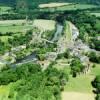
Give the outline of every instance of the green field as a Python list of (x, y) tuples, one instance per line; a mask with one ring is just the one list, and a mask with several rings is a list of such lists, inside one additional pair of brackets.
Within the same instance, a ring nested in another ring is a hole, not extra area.
[(58, 6), (57, 10), (65, 11), (63, 10), (71, 10), (84, 9), (92, 8), (96, 8), (98, 6), (86, 4), (74, 4), (72, 5), (71, 5), (59, 7)]
[(25, 32), (25, 31), (33, 28), (32, 24), (26, 23), (26, 21), (24, 20), (6, 20), (4, 21), (0, 21), (0, 32), (4, 33), (9, 32), (15, 32), (13, 33), (18, 32)]
[(19, 81), (18, 81), (14, 83), (10, 83), (9, 85), (4, 86), (0, 86), (0, 100), (17, 100), (16, 97), (16, 91), (13, 90), (13, 87), (19, 83), (21, 82)]
[(69, 10), (67, 11), (72, 10), (82, 10), (86, 9), (97, 8), (99, 6), (88, 4), (72, 4), (68, 5), (60, 6), (59, 7), (45, 8), (41, 9), (41, 11), (52, 11), (50, 12), (57, 11), (64, 11), (67, 10), (65, 11)]
[(100, 30), (100, 20), (97, 20), (96, 25), (96, 29)]
[(3, 26), (0, 26), (0, 32), (4, 33), (9, 32), (15, 32), (13, 33), (18, 32), (26, 32), (24, 31), (28, 30), (32, 28), (32, 26), (26, 25), (22, 26), (24, 25), (19, 25), (11, 26), (13, 25), (9, 26), (11, 25), (5, 26), (7, 25)]
[(46, 8), (59, 7), (69, 5), (72, 3), (59, 3), (55, 2), (57, 3), (53, 3), (41, 4), (40, 3), (39, 8)]
[(74, 78), (70, 77), (69, 80), (69, 82), (67, 83), (65, 87), (65, 91), (74, 92), (78, 92), (91, 93), (93, 88), (92, 89), (91, 80), (92, 79), (94, 78), (90, 76), (81, 75), (81, 76), (76, 77), (78, 78)]
[(94, 76), (99, 75), (100, 75), (100, 64), (96, 64), (96, 67), (94, 69), (93, 67), (90, 74)]
[(91, 69), (91, 72), (85, 75), (79, 75), (78, 77), (74, 78), (71, 77), (73, 76), (70, 76), (69, 81), (66, 85), (65, 87), (65, 91), (68, 92), (77, 92), (88, 93), (92, 93), (93, 88), (91, 84), (91, 82), (94, 78), (96, 75), (100, 75), (100, 65), (98, 64), (96, 64), (96, 67)]
[(0, 5), (0, 14), (7, 13), (8, 13), (9, 10), (11, 10), (11, 7)]
[(64, 33), (66, 34), (66, 38), (68, 42), (72, 40), (72, 35), (71, 26), (71, 22), (67, 21), (65, 23), (65, 29)]
[(41, 30), (42, 31), (50, 31), (55, 30), (56, 22), (53, 20), (48, 20), (40, 19), (36, 19), (35, 21), (34, 19), (33, 26), (34, 26)]
[(97, 13), (93, 12), (95, 13), (90, 13), (91, 15), (95, 15), (96, 17), (100, 17), (100, 13), (99, 12)]

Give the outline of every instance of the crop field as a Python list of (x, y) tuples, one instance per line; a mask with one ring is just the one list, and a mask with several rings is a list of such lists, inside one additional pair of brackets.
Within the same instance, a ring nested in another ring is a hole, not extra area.
[(10, 8), (12, 7), (4, 6), (0, 5), (0, 14), (4, 13), (8, 13), (8, 10), (12, 9)]
[(25, 24), (27, 22), (24, 20), (2, 20), (4, 21), (0, 21), (0, 25), (10, 25), (17, 24), (17, 25), (21, 24)]
[(96, 17), (100, 17), (100, 13), (97, 13), (93, 12), (95, 13), (90, 13), (91, 15), (95, 15)]
[(71, 10), (84, 9), (92, 8), (96, 8), (98, 6), (86, 4), (74, 4), (72, 5), (65, 6), (59, 7), (58, 6), (57, 10)]
[(68, 42), (72, 40), (72, 35), (71, 26), (71, 22), (67, 21), (65, 22), (66, 26), (65, 24), (65, 30), (66, 38)]
[[(49, 7), (49, 4), (47, 8), (47, 4), (45, 8), (45, 4), (44, 7), (41, 7), (40, 10), (43, 11), (52, 11), (50, 12), (55, 11), (64, 11), (69, 10), (67, 11), (72, 10), (79, 10), (77, 9), (81, 10), (93, 8), (97, 8), (98, 6), (90, 4), (68, 4), (64, 5), (60, 6), (61, 5), (53, 7)], [(44, 5), (40, 5), (42, 6)]]
[(25, 20), (7, 20), (5, 21), (0, 21), (0, 32), (4, 33), (9, 32), (23, 32), (32, 28), (33, 26), (29, 24), (27, 24)]
[(24, 32), (29, 29), (32, 27), (30, 26), (24, 25), (26, 26), (20, 25), (11, 26), (13, 25), (9, 26), (11, 25), (7, 26), (0, 26), (0, 32), (4, 33), (9, 32)]
[(94, 94), (86, 93), (72, 92), (63, 92), (62, 95), (62, 100), (68, 100), (66, 99), (71, 100), (96, 100), (93, 98), (95, 98)]
[(49, 31), (55, 30), (56, 24), (56, 22), (52, 20), (48, 20), (38, 19), (39, 20), (34, 20), (33, 25), (34, 26), (41, 30), (42, 31), (48, 30)]
[(41, 4), (40, 3), (39, 8), (48, 8), (57, 7), (69, 5), (72, 3), (49, 3), (47, 4)]

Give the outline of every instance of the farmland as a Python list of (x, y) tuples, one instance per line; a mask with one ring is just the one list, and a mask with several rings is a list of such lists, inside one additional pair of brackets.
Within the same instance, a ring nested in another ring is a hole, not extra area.
[(46, 5), (46, 8), (44, 4), (43, 6), (45, 7), (41, 7), (41, 9), (39, 10), (44, 11), (52, 11), (50, 12), (57, 11), (64, 11), (77, 10), (81, 10), (94, 8), (98, 8), (98, 6), (89, 4), (71, 4), (63, 5), (63, 3), (61, 7), (58, 3), (59, 6), (55, 7), (51, 7), (48, 5)]
[(100, 10), (98, 2), (88, 2), (92, 0), (75, 0), (77, 1), (71, 0), (54, 0), (38, 0), (17, 0), (14, 3), (13, 0), (4, 0), (6, 5), (0, 5), (0, 100), (99, 100), (100, 96), (98, 96), (100, 90), (99, 86), (100, 80), (100, 48), (99, 43), (100, 45), (100, 39), (99, 35), (100, 31), (100, 19), (99, 14)]
[(11, 10), (11, 7), (0, 5), (0, 14), (6, 13), (10, 12), (8, 11)]
[(0, 32), (4, 33), (9, 32), (26, 32), (24, 31), (28, 30), (32, 28), (32, 25), (28, 24), (26, 24), (28, 23), (24, 21), (26, 20), (7, 20), (5, 21), (0, 21)]
[(97, 13), (93, 12), (95, 13), (90, 13), (91, 15), (95, 15), (96, 17), (100, 17), (100, 13), (98, 11)]
[(48, 8), (57, 7), (69, 5), (72, 3), (50, 3), (48, 4), (41, 4), (40, 3), (39, 8)]
[[(91, 68), (91, 71), (86, 75), (80, 75), (76, 78), (72, 78), (70, 75), (69, 81), (66, 85), (65, 90), (62, 94), (62, 96), (63, 100), (67, 100), (65, 99), (68, 98), (71, 100), (76, 100), (82, 98), (84, 98), (81, 100), (86, 100), (84, 99), (89, 100), (94, 100), (95, 95), (94, 95), (92, 91), (93, 91), (93, 88), (91, 84), (91, 81), (94, 79), (95, 75), (99, 75), (100, 73), (100, 67), (97, 63), (95, 68)], [(73, 95), (73, 97), (69, 96), (72, 95)]]
[(34, 26), (40, 29), (41, 30), (45, 30), (43, 31), (48, 30), (50, 30), (48, 31), (53, 30), (54, 30), (56, 25), (56, 22), (52, 20), (48, 20), (38, 19), (39, 20), (34, 20), (33, 25)]

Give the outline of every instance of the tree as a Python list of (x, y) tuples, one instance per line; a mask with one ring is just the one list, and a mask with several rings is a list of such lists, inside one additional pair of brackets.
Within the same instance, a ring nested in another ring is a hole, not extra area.
[(96, 76), (97, 77), (93, 80), (95, 81), (92, 81), (92, 85), (95, 89), (96, 88), (95, 94), (96, 93), (97, 94), (96, 99), (96, 100), (100, 100), (100, 75)]
[(74, 60), (72, 60), (71, 65), (71, 69), (73, 77), (76, 77), (77, 75), (77, 73), (82, 72), (84, 69), (84, 67), (78, 58), (74, 58)]
[(97, 56), (95, 52), (91, 52), (89, 55), (89, 60), (96, 63), (100, 63), (100, 56), (98, 54)]

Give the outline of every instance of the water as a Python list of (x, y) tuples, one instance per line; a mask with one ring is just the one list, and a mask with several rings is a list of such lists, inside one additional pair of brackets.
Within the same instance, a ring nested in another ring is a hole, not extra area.
[(52, 40), (53, 42), (58, 40), (59, 38), (59, 36), (60, 38), (63, 30), (63, 26), (61, 24), (57, 24), (57, 31), (56, 31), (53, 39)]

